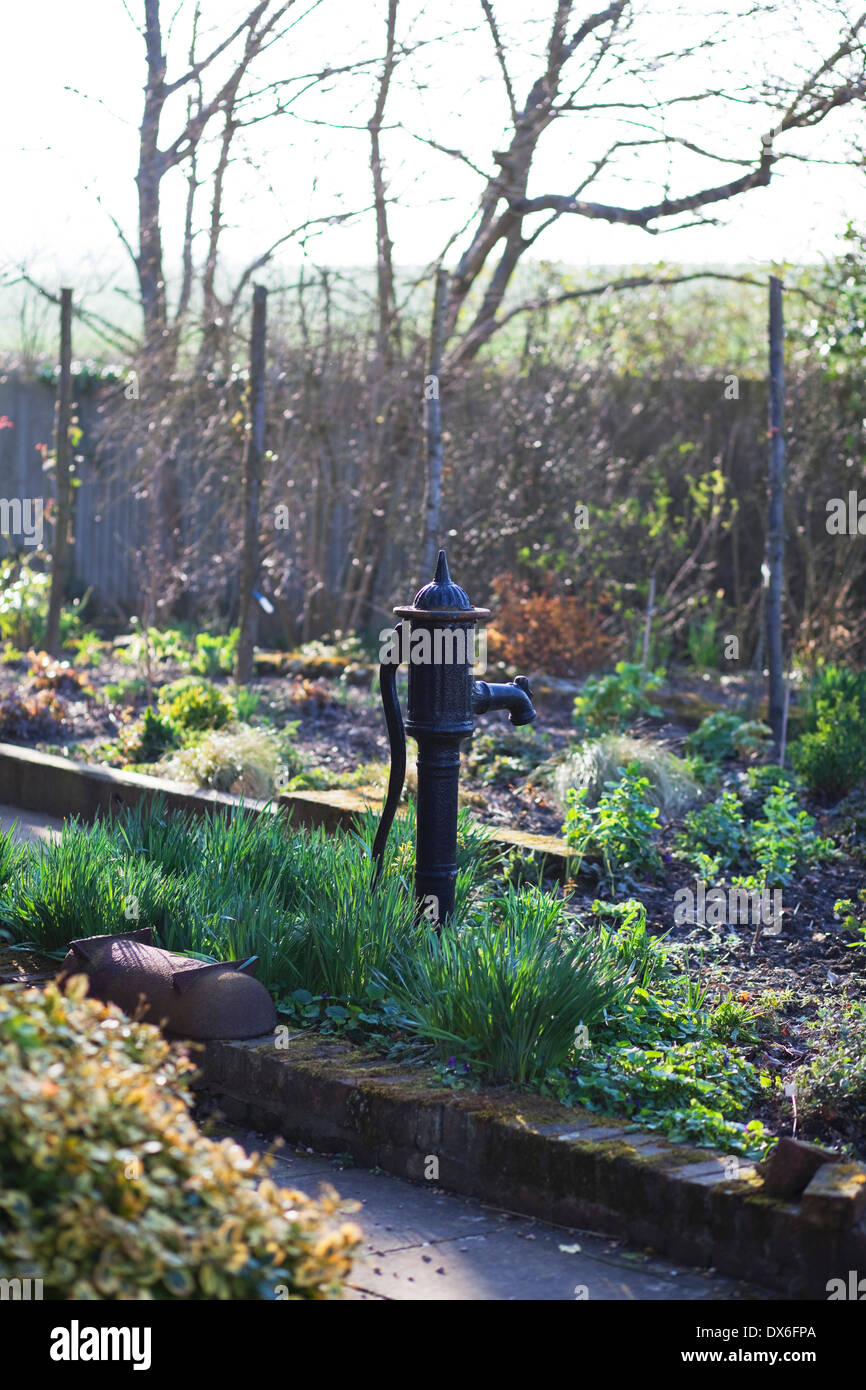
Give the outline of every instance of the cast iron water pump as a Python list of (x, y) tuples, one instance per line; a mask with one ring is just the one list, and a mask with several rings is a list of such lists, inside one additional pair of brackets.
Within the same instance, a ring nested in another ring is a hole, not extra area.
[[(415, 893), (419, 911), (436, 925), (453, 913), (457, 872), (457, 829), (460, 744), (475, 732), (474, 715), (497, 709), (508, 709), (512, 725), (525, 725), (536, 719), (528, 679), (520, 676), (503, 685), (473, 679), (475, 627), (490, 618), (490, 610), (474, 608), (466, 593), (451, 580), (444, 550), (439, 552), (435, 579), (416, 593), (413, 605), (394, 608), (399, 619), (389, 656), (380, 666), (380, 688), (390, 742), (391, 766), (386, 800), (373, 848), (377, 879), (381, 869), (386, 841), (402, 793), (406, 764), (406, 732), (416, 739), (418, 747)], [(408, 707), (404, 726), (396, 691), (396, 670), (403, 659), (408, 663)]]

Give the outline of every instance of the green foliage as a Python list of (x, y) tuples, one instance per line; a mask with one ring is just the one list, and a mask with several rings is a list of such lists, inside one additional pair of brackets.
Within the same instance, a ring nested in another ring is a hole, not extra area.
[(700, 725), (687, 739), (687, 746), (690, 751), (709, 761), (718, 763), (722, 760), (756, 755), (762, 751), (766, 740), (771, 734), (769, 727), (757, 721), (744, 721), (736, 712), (718, 711), (703, 719)]
[(668, 955), (662, 943), (664, 939), (650, 936), (646, 929), (646, 908), (639, 900), (629, 899), (616, 904), (593, 900), (592, 910), (598, 920), (598, 935), (605, 947), (613, 950), (626, 964), (630, 977), (640, 989), (649, 990), (653, 982), (667, 974), (669, 967)]
[(147, 706), (140, 720), (125, 728), (119, 741), (125, 758), (132, 763), (155, 763), (167, 750), (178, 747), (179, 737), (177, 729), (167, 718), (162, 718), (152, 706)]
[(114, 640), (121, 660), (130, 665), (138, 666), (142, 671), (157, 664), (171, 662), (186, 668), (190, 664), (189, 642), (183, 631), (177, 628), (160, 629), (155, 627), (144, 628), (134, 616), (131, 621), (132, 635)]
[(620, 883), (629, 883), (636, 879), (655, 876), (661, 871), (662, 863), (656, 843), (659, 827), (659, 810), (651, 804), (648, 779), (640, 775), (639, 767), (632, 763), (618, 782), (609, 782), (595, 807), (587, 806), (587, 790), (573, 791), (568, 796), (569, 805), (563, 830), (568, 844), (576, 850), (579, 862), (578, 872), (603, 872), (611, 891)]
[(721, 663), (722, 647), (720, 636), (721, 617), (717, 600), (710, 607), (699, 620), (689, 624), (687, 639), (687, 648), (690, 664), (697, 670), (702, 672), (719, 668)]
[(678, 849), (686, 853), (709, 879), (715, 878), (721, 871), (740, 866), (747, 853), (747, 832), (741, 802), (733, 792), (725, 791), (718, 799), (699, 810), (690, 812), (685, 818), (685, 829), (674, 838)]
[[(21, 649), (41, 648), (44, 644), (51, 584), (50, 572), (39, 567), (40, 561), (29, 555), (0, 558), (0, 641), (8, 642)], [(61, 612), (60, 633), (62, 644), (68, 643), (81, 634), (80, 601), (76, 601), (71, 605), (65, 606)]]
[(840, 798), (853, 789), (866, 775), (866, 742), (863, 737), (863, 729), (866, 722), (866, 697), (861, 705), (857, 700), (839, 695), (833, 698), (819, 699), (814, 706), (815, 727), (801, 736), (791, 748), (791, 758), (797, 772), (811, 791), (823, 796)]
[(239, 638), (239, 629), (235, 628), (227, 635), (213, 635), (206, 632), (197, 634), (195, 640), (196, 652), (189, 664), (192, 671), (209, 678), (222, 674), (230, 673), (234, 666)]
[(788, 886), (795, 872), (836, 856), (832, 842), (814, 833), (815, 819), (798, 806), (796, 794), (789, 786), (774, 786), (765, 799), (759, 816), (749, 824), (745, 820), (741, 801), (732, 791), (726, 791), (711, 804), (685, 817), (685, 828), (675, 839), (677, 851), (697, 866), (707, 879), (713, 879), (733, 869), (744, 870), (756, 865), (760, 872), (757, 877), (737, 880), (741, 886), (758, 889)]
[(230, 699), (212, 683), (196, 676), (186, 676), (163, 687), (159, 694), (158, 705), (160, 715), (182, 731), (188, 731), (221, 728), (232, 718), (234, 711)]
[(762, 803), (768, 793), (777, 787), (786, 787), (793, 791), (797, 791), (798, 779), (793, 772), (776, 764), (751, 765), (746, 771), (747, 799), (754, 798)]
[(649, 698), (650, 694), (663, 685), (664, 671), (645, 672), (640, 664), (621, 661), (616, 664), (613, 674), (587, 677), (580, 694), (574, 700), (574, 723), (581, 732), (593, 732), (608, 729), (622, 729), (641, 715), (660, 717), (662, 712)]
[(268, 1181), (268, 1162), (227, 1139), (218, 1144), (200, 1134), (190, 1115), (191, 1098), (183, 1078), (192, 1065), (178, 1057), (153, 1027), (128, 1020), (118, 1009), (85, 999), (85, 979), (76, 976), (64, 996), (53, 983), (43, 990), (0, 989), (0, 1270), (41, 1279), (46, 1300), (147, 1300), (338, 1299), (361, 1233), (348, 1223), (335, 1228), (336, 1194), (327, 1192), (317, 1201)]
[[(846, 943), (851, 947), (858, 948), (866, 948), (866, 888), (861, 888), (858, 892), (858, 902), (849, 899), (837, 900), (834, 904), (834, 915), (841, 919), (842, 929), (850, 933), (858, 933), (863, 940)], [(0, 879), (2, 879), (2, 852), (0, 852)]]
[(235, 708), (235, 714), (238, 721), (242, 723), (249, 723), (257, 711), (262, 699), (262, 693), (245, 686), (233, 686), (232, 691), (232, 698)]
[(459, 927), (446, 922), (440, 935), (427, 931), (411, 950), (401, 949), (392, 961), (386, 982), (411, 1028), (435, 1042), (440, 1052), (455, 1051), (471, 1056), (473, 1066), (490, 1080), (522, 1083), (540, 1080), (548, 1070), (559, 1066), (570, 1056), (579, 1026), (590, 1028), (609, 1011), (616, 1011), (626, 1004), (633, 988), (619, 953), (591, 934), (572, 935), (563, 929), (562, 905), (534, 889), (515, 890), (509, 886), (502, 897), (471, 916)]
[(657, 1130), (671, 1138), (760, 1159), (771, 1141), (760, 1121), (743, 1122), (742, 1116), (772, 1084), (770, 1076), (714, 1037), (712, 1015), (703, 1010), (704, 988), (697, 989), (688, 973), (675, 977), (664, 971), (657, 996), (638, 988), (622, 1017), (602, 1025), (591, 1035), (589, 1048), (575, 1052), (575, 1067), (565, 1075), (548, 1077), (547, 1084), (559, 1098), (588, 1109), (631, 1119), (637, 1129)]
[(814, 731), (818, 726), (821, 706), (826, 702), (853, 701), (866, 712), (866, 671), (829, 663), (820, 663), (810, 677), (804, 694), (802, 725), (805, 731)]
[(799, 807), (795, 795), (789, 788), (776, 787), (764, 802), (763, 817), (752, 824), (749, 840), (751, 853), (762, 870), (766, 884), (770, 887), (785, 887), (792, 881), (794, 873), (834, 857), (836, 852), (831, 841), (820, 837), (814, 832), (815, 819)]
[(65, 822), (60, 838), (31, 847), (15, 882), (5, 884), (0, 901), (0, 922), (17, 941), (27, 941), (44, 950), (64, 950), (72, 938), (121, 932), (148, 925), (158, 930), (168, 914), (179, 912), (182, 900), (177, 883), (167, 879), (156, 865), (125, 858), (114, 834), (101, 824), (87, 830), (74, 820)]
[(827, 1006), (810, 1026), (815, 1035), (815, 1044), (808, 1061), (796, 1070), (792, 1078), (796, 1089), (798, 1114), (805, 1120), (820, 1120), (826, 1125), (845, 1125), (852, 1113), (861, 1115), (866, 1107), (866, 1008), (861, 1001), (841, 1006)]
[(26, 850), (15, 839), (15, 824), (6, 833), (0, 831), (0, 895), (7, 885), (15, 882), (26, 858)]
[(97, 634), (91, 631), (84, 631), (81, 636), (70, 641), (69, 644), (75, 651), (74, 665), (93, 668), (99, 667), (107, 644), (100, 640)]
[(133, 705), (139, 700), (144, 698), (147, 692), (147, 683), (143, 677), (135, 677), (117, 682), (107, 683), (103, 688), (103, 697), (108, 704)]
[(722, 1042), (734, 1045), (739, 1040), (754, 1042), (758, 1040), (753, 1025), (761, 1014), (760, 1009), (749, 1008), (746, 1002), (734, 999), (733, 995), (729, 992), (726, 998), (718, 1003), (711, 1012), (709, 1024), (711, 1033)]

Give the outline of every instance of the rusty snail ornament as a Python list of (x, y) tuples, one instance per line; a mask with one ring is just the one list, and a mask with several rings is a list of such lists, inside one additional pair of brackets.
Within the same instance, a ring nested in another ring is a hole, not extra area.
[(89, 976), (91, 995), (103, 1002), (113, 1003), (125, 1010), (178, 1036), (199, 1040), (247, 1038), (272, 1033), (277, 1021), (274, 1004), (266, 988), (254, 978), (255, 957), (245, 962), (205, 963), (157, 948), (150, 927), (123, 934), (88, 937), (71, 942), (61, 969), (61, 980), (77, 973)]
[[(440, 551), (434, 580), (417, 593), (412, 605), (394, 608), (398, 619), (390, 647), (380, 667), (380, 688), (390, 743), (391, 767), (385, 805), (374, 842), (375, 878), (381, 871), (386, 841), (402, 793), (406, 764), (406, 732), (418, 741), (415, 892), (419, 913), (437, 925), (453, 913), (457, 872), (457, 829), (460, 744), (475, 733), (474, 715), (507, 708), (513, 725), (525, 725), (537, 718), (526, 677), (500, 685), (473, 678), (476, 627), (489, 619), (491, 610), (475, 608), (465, 592), (451, 580), (445, 552)], [(404, 726), (396, 691), (396, 670), (402, 659), (408, 663), (408, 715)]]

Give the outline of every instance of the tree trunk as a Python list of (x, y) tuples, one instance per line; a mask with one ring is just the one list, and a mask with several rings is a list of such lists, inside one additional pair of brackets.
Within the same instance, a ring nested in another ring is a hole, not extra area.
[(424, 583), (432, 577), (439, 546), (439, 530), (441, 509), (443, 456), (441, 406), (441, 373), (447, 300), (448, 272), (441, 267), (437, 270), (431, 332), (428, 371), (425, 386), (427, 453), (427, 500), (422, 574)]
[(243, 533), (240, 572), (240, 589), (239, 636), (235, 676), (238, 684), (247, 683), (252, 676), (254, 647), (257, 624), (257, 608), (253, 593), (259, 572), (259, 512), (265, 428), (265, 362), (267, 289), (257, 284), (254, 288), (250, 360), (250, 419), (246, 445), (242, 486)]
[(784, 403), (784, 341), (782, 281), (771, 276), (769, 298), (769, 427), (770, 445), (766, 560), (768, 575), (766, 602), (766, 630), (769, 685), (769, 723), (772, 730), (776, 757), (780, 755), (783, 733), (785, 695), (782, 629), (783, 603), (784, 515), (785, 484)]
[(55, 480), (55, 515), (50, 596), (45, 638), (45, 648), (53, 657), (60, 654), (60, 618), (68, 575), (71, 498), (70, 449), (69, 435), (71, 418), (72, 390), (71, 360), (72, 289), (64, 287), (61, 292), (60, 355), (60, 374), (56, 424)]

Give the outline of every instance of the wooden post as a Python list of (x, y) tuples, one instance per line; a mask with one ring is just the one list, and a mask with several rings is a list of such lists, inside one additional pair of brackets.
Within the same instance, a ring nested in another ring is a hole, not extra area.
[(433, 573), (439, 548), (439, 530), (441, 506), (443, 457), (441, 403), (440, 394), (442, 358), (444, 346), (444, 328), (447, 297), (448, 273), (441, 265), (437, 270), (431, 328), (428, 370), (425, 385), (425, 407), (427, 454), (427, 496), (421, 582), (427, 583)]
[(257, 625), (257, 608), (253, 592), (259, 572), (259, 509), (264, 451), (266, 315), (267, 289), (257, 284), (254, 288), (250, 356), (250, 418), (245, 450), (241, 500), (243, 530), (240, 570), (239, 635), (236, 661), (235, 678), (239, 685), (251, 680)]
[(69, 439), (72, 402), (72, 350), (71, 337), (72, 315), (72, 289), (61, 288), (60, 340), (60, 374), (56, 413), (55, 463), (55, 508), (50, 595), (44, 643), (46, 651), (55, 657), (60, 654), (60, 619), (69, 569), (69, 541), (71, 502), (70, 443)]
[(769, 723), (773, 734), (775, 757), (779, 757), (782, 744), (785, 700), (785, 684), (782, 641), (785, 475), (784, 410), (784, 338), (782, 280), (771, 276), (769, 294), (769, 434), (770, 440), (766, 562), (768, 573), (766, 600), (766, 630), (768, 673)]
[(650, 650), (651, 630), (654, 613), (656, 586), (656, 576), (654, 571), (650, 578), (649, 592), (645, 622), (643, 642), (641, 668), (645, 674)]

